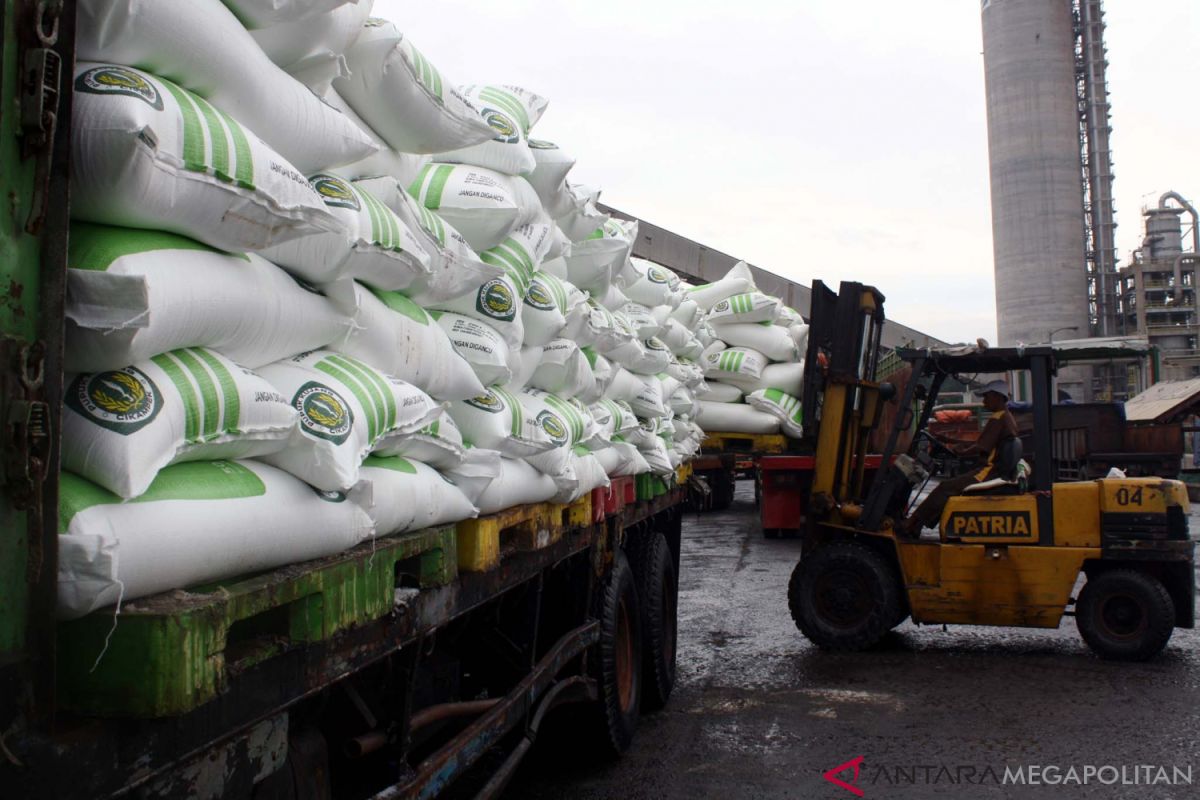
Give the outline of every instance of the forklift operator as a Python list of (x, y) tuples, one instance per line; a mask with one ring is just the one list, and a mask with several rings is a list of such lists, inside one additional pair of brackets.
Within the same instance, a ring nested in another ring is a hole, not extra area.
[(1002, 444), (1019, 436), (1015, 419), (1008, 409), (1009, 391), (1005, 381), (997, 380), (986, 384), (980, 392), (985, 409), (991, 414), (978, 440), (973, 442), (944, 443), (952, 452), (961, 456), (986, 456), (986, 462), (983, 467), (961, 475), (942, 480), (918, 507), (904, 525), (904, 533), (911, 537), (919, 536), (922, 528), (936, 526), (948, 500), (973, 484), (998, 477), (995, 472), (999, 449)]

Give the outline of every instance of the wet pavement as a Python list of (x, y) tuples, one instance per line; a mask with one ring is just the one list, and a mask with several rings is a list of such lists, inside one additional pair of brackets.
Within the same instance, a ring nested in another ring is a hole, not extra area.
[[(794, 629), (786, 604), (786, 584), (800, 552), (798, 540), (766, 540), (757, 528), (751, 486), (743, 482), (730, 512), (690, 516), (685, 520), (679, 603), (679, 669), (677, 687), (666, 709), (643, 717), (631, 750), (619, 761), (597, 765), (536, 750), (511, 785), (506, 798), (638, 799), (665, 798), (963, 798), (1199, 798), (1200, 789), (1200, 633), (1178, 629), (1162, 656), (1147, 665), (1101, 662), (1084, 646), (1070, 617), (1056, 631), (901, 625), (878, 650), (859, 654), (831, 654), (817, 650)], [(852, 785), (855, 792), (826, 781), (822, 773), (848, 764), (835, 776)], [(861, 756), (856, 783), (852, 762)]]

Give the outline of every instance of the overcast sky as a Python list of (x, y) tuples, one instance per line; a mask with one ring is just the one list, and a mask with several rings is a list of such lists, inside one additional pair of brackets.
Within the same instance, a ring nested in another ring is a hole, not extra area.
[[(887, 316), (948, 340), (996, 339), (980, 9), (977, 0), (860, 0), (856, 3), (681, 0), (570, 2), (559, 0), (440, 0), (428, 3), (375, 0), (375, 15), (392, 19), (452, 82), (516, 83), (545, 95), (551, 104), (533, 136), (556, 142), (579, 159), (571, 180), (602, 186), (604, 202), (802, 283), (851, 279), (874, 283), (888, 296)], [(1141, 207), (1169, 188), (1200, 201), (1200, 111), (1195, 88), (1200, 37), (1200, 4), (1192, 0), (1108, 0), (1106, 6), (1119, 258), (1123, 264), (1141, 239)]]

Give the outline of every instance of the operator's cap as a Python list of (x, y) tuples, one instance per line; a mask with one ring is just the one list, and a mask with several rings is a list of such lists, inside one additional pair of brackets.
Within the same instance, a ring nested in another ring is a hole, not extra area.
[(1009, 387), (1005, 381), (1001, 380), (994, 380), (989, 382), (980, 388), (974, 391), (975, 395), (981, 397), (988, 393), (996, 393), (1004, 396), (1006, 400), (1011, 398)]

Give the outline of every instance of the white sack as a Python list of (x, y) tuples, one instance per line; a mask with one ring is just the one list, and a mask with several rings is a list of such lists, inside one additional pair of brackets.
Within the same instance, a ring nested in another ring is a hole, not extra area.
[(322, 495), (285, 472), (255, 461), (207, 461), (174, 465), (163, 470), (146, 493), (135, 502), (122, 503), (119, 498), (71, 473), (62, 472), (60, 487), (60, 536), (58, 542), (58, 615), (68, 620), (121, 600), (127, 603), (150, 594), (197, 585), (337, 553), (372, 536), (374, 526), (364, 510), (343, 494)]
[(733, 403), (717, 403), (700, 400), (700, 411), (697, 420), (705, 431), (735, 432), (753, 434), (769, 434), (779, 432), (781, 422), (777, 417), (757, 410), (748, 405)]
[(256, 250), (300, 236), (342, 229), (341, 223), (329, 212), (314, 189), (292, 165), (231, 116), (229, 112), (165, 80), (125, 67), (88, 63), (77, 64), (72, 111), (71, 211), (74, 219), (131, 227), (173, 231), (230, 252)]
[(712, 403), (740, 403), (743, 397), (743, 391), (736, 386), (718, 381), (707, 381), (708, 390), (702, 396), (702, 400)]
[(375, 147), (356, 126), (271, 62), (237, 18), (217, 0), (83, 0), (78, 4), (76, 56), (80, 61), (110, 62), (149, 70), (194, 92), (250, 128), (303, 175), (359, 160), (370, 154)]
[(702, 362), (705, 377), (728, 382), (734, 378), (754, 380), (761, 375), (768, 362), (765, 356), (751, 348), (735, 347), (706, 354)]
[(373, 129), (397, 151), (415, 153), (436, 153), (489, 141), (495, 134), (477, 110), (392, 23), (371, 17), (345, 56), (351, 74), (334, 82), (335, 89)]
[(321, 72), (328, 73), (322, 82), (326, 84), (347, 71), (342, 60), (342, 54), (358, 37), (366, 20), (370, 16), (373, 0), (358, 0), (358, 2), (344, 3), (321, 13), (275, 23), (247, 25), (253, 39), (274, 63), (310, 86), (305, 77)]
[(747, 398), (747, 403), (757, 410), (770, 414), (780, 420), (783, 432), (789, 436), (797, 438), (803, 436), (803, 420), (800, 400), (794, 396), (783, 392), (777, 389), (766, 389), (753, 392)]
[(369, 452), (419, 430), (438, 416), (443, 408), (417, 387), (379, 371), (357, 359), (330, 351), (319, 350), (265, 366), (260, 372), (291, 404), (300, 414), (299, 430), (285, 450), (262, 457), (265, 461), (288, 471), (316, 488), (327, 491), (346, 490), (359, 481), (359, 465)]
[(568, 488), (561, 488), (552, 500), (558, 503), (570, 503), (598, 488), (608, 487), (610, 483), (604, 464), (592, 453), (576, 453), (571, 455), (568, 469), (575, 477), (574, 487)]
[(529, 382), (529, 386), (566, 397), (572, 397), (581, 393), (594, 384), (593, 370), (586, 356), (575, 342), (569, 339), (555, 339), (543, 346), (543, 355)]
[(262, 255), (300, 277), (316, 283), (328, 283), (347, 277), (362, 281), (376, 288), (391, 291), (409, 289), (420, 277), (430, 275), (431, 259), (414, 232), (393, 212), (365, 188), (328, 173), (317, 173), (308, 178), (330, 212), (341, 222), (342, 230), (314, 235), (291, 241), (263, 250)]
[(417, 386), (438, 400), (457, 400), (480, 395), (484, 387), (470, 363), (460, 354), (461, 348), (453, 344), (441, 325), (402, 293), (375, 291), (359, 284), (354, 284), (356, 311), (353, 327), (339, 340), (330, 345), (330, 349), (345, 353)]
[(796, 397), (801, 397), (803, 393), (804, 361), (790, 363), (771, 364), (765, 367), (758, 378), (746, 375), (727, 375), (723, 380), (736, 385), (748, 394), (761, 389), (776, 389)]
[(526, 221), (531, 221), (540, 207), (533, 192), (527, 184), (523, 187), (516, 182), (524, 180), (479, 167), (464, 165), (431, 163), (424, 166), (408, 188), (409, 193), (425, 208), (436, 212), (458, 230), (476, 251), (486, 250), (500, 244), (514, 228)]
[(787, 329), (772, 324), (754, 323), (717, 324), (713, 322), (713, 328), (717, 336), (729, 345), (748, 347), (760, 352), (772, 361), (779, 362), (793, 361), (801, 357), (797, 351), (795, 342)]
[(566, 186), (566, 176), (575, 164), (576, 160), (562, 151), (555, 143), (531, 139), (527, 142), (536, 166), (527, 178), (537, 194), (546, 212), (554, 219), (572, 212), (572, 197)]
[(367, 510), (375, 525), (377, 537), (428, 528), (476, 517), (479, 511), (461, 490), (431, 467), (418, 461), (396, 456), (386, 457), (371, 455), (364, 461), (361, 471), (363, 478), (371, 483), (372, 504)]
[(780, 299), (758, 292), (748, 292), (734, 295), (718, 302), (711, 307), (706, 320), (715, 327), (719, 324), (773, 322), (776, 318), (781, 307)]
[(179, 347), (202, 346), (218, 350), (239, 364), (254, 368), (293, 354), (326, 345), (345, 334), (351, 322), (330, 300), (259, 256), (224, 254), (190, 239), (162, 232), (73, 223), (69, 242), (66, 312), (66, 370), (72, 372), (115, 369)]
[(442, 411), (436, 418), (423, 428), (407, 436), (388, 442), (376, 449), (374, 455), (385, 456), (401, 456), (419, 461), (436, 469), (445, 470), (460, 467), (464, 461), (466, 450), (461, 433), (453, 419), (446, 411)]
[(592, 236), (596, 230), (609, 220), (610, 216), (597, 208), (600, 191), (592, 187), (571, 184), (568, 180), (565, 185), (569, 210), (563, 215), (554, 217), (558, 226), (572, 243), (577, 243)]
[(666, 414), (666, 408), (663, 401), (661, 384), (658, 379), (652, 376), (644, 376), (636, 375), (623, 368), (618, 368), (615, 372), (613, 382), (605, 392), (605, 397), (612, 400), (621, 400), (627, 402), (639, 417), (658, 417)]
[(545, 345), (560, 335), (566, 325), (566, 316), (567, 294), (562, 282), (552, 276), (540, 272), (535, 274), (524, 297), (521, 312), (524, 335), (524, 343), (528, 345)]
[(500, 460), (501, 464), (499, 475), (491, 481), (476, 502), (482, 515), (492, 514), (514, 506), (551, 501), (556, 496), (559, 490), (553, 478), (537, 470), (527, 462), (506, 457)]
[(626, 295), (632, 300), (647, 306), (668, 305), (674, 294), (673, 289), (680, 284), (679, 277), (666, 268), (652, 262), (637, 258), (631, 258), (629, 263), (636, 277), (634, 281), (627, 284), (624, 289)]
[[(439, 326), (444, 332), (460, 357), (466, 360), (482, 385), (486, 387), (495, 384), (505, 384), (513, 377), (509, 362), (509, 349), (503, 338), (496, 329), (477, 319), (450, 312), (434, 312)], [(457, 397), (451, 399), (464, 400), (468, 397)], [(472, 397), (483, 393), (477, 391)]]
[(465, 441), (476, 447), (495, 450), (510, 458), (524, 458), (550, 449), (555, 446), (535, 415), (528, 414), (515, 394), (501, 387), (491, 387), (478, 397), (452, 403), (448, 409), (461, 431)]
[(310, 19), (355, 1), (356, 0), (221, 0), (249, 30), (287, 22)]
[(298, 414), (266, 380), (215, 352), (201, 348), (174, 350), (120, 369), (77, 375), (66, 388), (62, 424), (62, 468), (82, 476), (126, 499), (143, 494), (161, 469), (176, 462), (262, 456), (285, 447), (297, 424)]
[(511, 379), (502, 385), (511, 392), (518, 392), (528, 386), (541, 360), (543, 349), (542, 345), (528, 345), (518, 350), (509, 349), (509, 360), (513, 375)]
[(527, 141), (533, 118), (540, 116), (546, 105), (545, 99), (525, 90), (499, 86), (473, 85), (460, 87), (460, 92), (473, 103), (494, 134), (491, 140), (464, 148), (437, 153), (435, 160), (442, 163), (459, 163), (479, 166), (510, 175), (525, 175), (534, 171), (536, 163)]
[(506, 274), (489, 280), (472, 291), (455, 298), (429, 303), (430, 308), (466, 316), (482, 322), (499, 334), (508, 347), (519, 347), (524, 337), (521, 309), (521, 293), (514, 281)]
[(737, 264), (721, 279), (715, 282), (687, 288), (687, 298), (697, 303), (703, 311), (707, 311), (719, 302), (737, 294), (755, 291), (755, 285), (748, 265), (744, 261)]
[(430, 274), (417, 279), (406, 293), (419, 304), (423, 305), (440, 300), (447, 300), (471, 291), (486, 281), (504, 274), (503, 268), (485, 263), (456, 229), (437, 214), (421, 206), (396, 179), (390, 176), (358, 180), (354, 183), (364, 187), (388, 207), (415, 233), (430, 257)]

